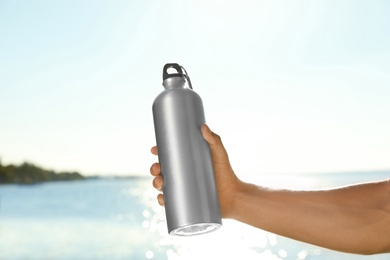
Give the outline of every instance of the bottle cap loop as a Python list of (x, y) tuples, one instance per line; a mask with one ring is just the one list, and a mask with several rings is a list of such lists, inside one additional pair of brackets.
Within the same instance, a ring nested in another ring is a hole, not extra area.
[[(190, 79), (186, 70), (180, 65), (176, 63), (166, 63), (163, 69), (163, 81), (164, 81), (169, 78), (174, 77), (184, 77), (187, 82), (190, 89), (193, 89), (192, 86)], [(171, 68), (175, 69), (177, 73), (168, 73), (168, 69), (169, 69)], [(183, 72), (184, 70), (184, 74)]]

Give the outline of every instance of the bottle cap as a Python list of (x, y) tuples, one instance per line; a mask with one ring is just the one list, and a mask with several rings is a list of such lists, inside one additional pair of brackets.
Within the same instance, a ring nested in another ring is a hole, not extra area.
[[(163, 80), (165, 80), (172, 77), (184, 77), (183, 73), (182, 68), (179, 64), (175, 63), (166, 63), (163, 69)], [(168, 73), (168, 69), (169, 69), (171, 68), (175, 69), (177, 73)]]
[[(163, 86), (167, 88), (177, 87), (178, 86), (183, 87), (186, 80), (190, 89), (192, 89), (192, 85), (189, 77), (185, 69), (180, 65), (176, 63), (166, 63), (163, 69)], [(168, 73), (168, 69), (169, 69), (172, 68), (176, 70), (176, 73)]]

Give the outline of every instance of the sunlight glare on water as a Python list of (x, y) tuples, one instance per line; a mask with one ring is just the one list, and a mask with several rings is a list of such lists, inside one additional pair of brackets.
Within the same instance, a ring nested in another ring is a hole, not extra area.
[[(228, 220), (224, 219), (222, 227), (218, 230), (214, 232), (198, 236), (178, 237), (168, 235), (167, 230), (164, 209), (160, 207), (156, 201), (157, 192), (151, 190), (150, 193), (144, 193), (145, 205), (149, 205), (150, 209), (144, 213), (145, 220), (150, 221), (149, 232), (157, 233), (160, 237), (159, 243), (160, 249), (164, 248), (166, 257), (171, 260), (178, 259), (261, 259), (269, 260), (278, 259), (295, 259), (299, 260), (314, 259), (350, 259), (351, 255), (337, 252), (310, 245), (279, 236), (247, 225), (233, 220)], [(329, 188), (335, 186), (334, 180), (318, 176), (290, 175), (292, 176), (274, 175), (269, 175), (265, 176), (260, 175), (253, 177), (248, 177), (246, 181), (254, 183), (261, 183), (261, 185), (272, 188), (281, 189), (285, 188), (295, 190), (304, 190)], [(359, 256), (353, 255), (354, 259), (377, 259), (364, 256)], [(337, 185), (351, 184), (351, 181), (340, 180)]]
[[(180, 237), (169, 235), (167, 229), (164, 209), (160, 206), (154, 206), (157, 204), (156, 200), (157, 192), (147, 189), (143, 191), (142, 198), (146, 207), (143, 211), (144, 222), (150, 223), (143, 226), (147, 231), (160, 237), (159, 248), (164, 248), (167, 259), (173, 260), (176, 259), (263, 259), (284, 259), (287, 255), (287, 249), (278, 249), (272, 250), (268, 249), (276, 246), (278, 242), (276, 235), (252, 227), (232, 220), (223, 220), (223, 224), (221, 228), (214, 232), (196, 236)], [(305, 259), (305, 255), (300, 253), (300, 258), (296, 254), (296, 258)], [(147, 252), (149, 257), (153, 251), (151, 250)]]

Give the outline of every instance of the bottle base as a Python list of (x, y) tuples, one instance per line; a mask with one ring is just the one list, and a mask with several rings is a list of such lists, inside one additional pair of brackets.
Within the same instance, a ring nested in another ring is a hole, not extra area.
[(198, 224), (185, 225), (187, 226), (180, 227), (175, 229), (170, 232), (170, 235), (177, 236), (191, 236), (203, 234), (207, 233), (212, 232), (219, 229), (222, 225), (218, 223), (196, 223)]

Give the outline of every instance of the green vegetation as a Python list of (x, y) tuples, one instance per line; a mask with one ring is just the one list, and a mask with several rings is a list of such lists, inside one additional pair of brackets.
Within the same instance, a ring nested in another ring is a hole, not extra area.
[(8, 184), (12, 183), (23, 184), (32, 184), (36, 183), (52, 181), (79, 180), (84, 178), (80, 173), (76, 172), (57, 172), (50, 170), (43, 169), (30, 163), (25, 162), (20, 165), (2, 165), (0, 160), (0, 184)]

